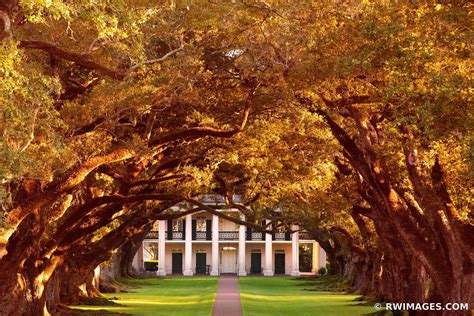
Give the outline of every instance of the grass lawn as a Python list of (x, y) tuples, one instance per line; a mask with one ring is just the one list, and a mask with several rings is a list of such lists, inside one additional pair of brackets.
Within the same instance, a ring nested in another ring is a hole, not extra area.
[(160, 279), (156, 278), (136, 279), (126, 279), (121, 282), (127, 285), (129, 293), (120, 293), (104, 294), (108, 298), (120, 298), (113, 301), (121, 306), (88, 306), (82, 305), (73, 307), (84, 310), (105, 310), (109, 312), (122, 313), (138, 315), (210, 315), (213, 307), (217, 285), (217, 278), (206, 277), (202, 278), (179, 278), (168, 278)]
[(361, 315), (376, 312), (372, 306), (362, 306), (360, 301), (353, 301), (360, 296), (340, 293), (316, 291), (308, 291), (304, 289), (313, 289), (318, 286), (316, 283), (308, 280), (296, 280), (288, 278), (281, 278), (246, 277), (239, 278), (240, 294), (244, 316), (283, 315), (296, 315), (300, 316), (307, 315), (319, 315), (323, 316), (332, 315)]

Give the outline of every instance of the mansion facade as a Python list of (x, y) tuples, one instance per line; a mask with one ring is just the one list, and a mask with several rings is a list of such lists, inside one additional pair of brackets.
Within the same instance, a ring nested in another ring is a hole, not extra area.
[[(299, 276), (301, 271), (315, 273), (320, 268), (326, 266), (326, 255), (317, 242), (310, 239), (307, 233), (301, 232), (290, 233), (283, 231), (271, 234), (254, 231), (249, 227), (235, 223), (204, 211), (178, 219), (157, 221), (152, 229), (146, 236), (135, 256), (133, 262), (133, 267), (138, 271), (148, 275), (156, 273), (157, 276), (176, 275), (192, 276), (198, 274), (217, 276), (224, 272), (244, 276), (251, 274), (261, 274), (265, 276), (284, 275)], [(238, 211), (234, 209), (221, 210), (229, 215)], [(205, 204), (216, 204), (216, 202), (204, 199)], [(182, 209), (175, 207), (171, 209), (177, 211)], [(298, 226), (293, 226), (291, 230), (297, 230)]]

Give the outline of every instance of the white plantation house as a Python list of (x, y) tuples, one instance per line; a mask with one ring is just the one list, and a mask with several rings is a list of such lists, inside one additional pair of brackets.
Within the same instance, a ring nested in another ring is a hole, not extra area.
[[(270, 234), (254, 231), (250, 228), (224, 219), (204, 211), (191, 215), (187, 215), (181, 219), (157, 221), (152, 230), (148, 233), (134, 257), (133, 266), (138, 271), (156, 271), (156, 276), (162, 276), (174, 274), (189, 276), (197, 274), (208, 274), (212, 276), (217, 276), (222, 273), (232, 273), (241, 276), (252, 274), (263, 274), (264, 276), (283, 275), (300, 276), (300, 271), (309, 272), (315, 272), (326, 265), (326, 255), (317, 242), (310, 239), (307, 233), (301, 232), (292, 233), (281, 231), (274, 234)], [(208, 195), (202, 200), (206, 204), (219, 204), (219, 200), (216, 196)], [(234, 213), (239, 211), (233, 209), (225, 209), (220, 212)], [(178, 211), (178, 206), (171, 210)], [(292, 230), (298, 230), (295, 225)]]

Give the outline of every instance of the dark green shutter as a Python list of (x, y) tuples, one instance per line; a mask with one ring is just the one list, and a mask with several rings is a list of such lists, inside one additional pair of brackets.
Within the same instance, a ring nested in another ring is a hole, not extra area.
[(247, 227), (246, 234), (246, 238), (247, 240), (251, 240), (252, 238), (252, 228), (248, 226)]
[(289, 231), (286, 231), (285, 234), (285, 240), (290, 240), (290, 235)]
[(183, 220), (183, 226), (182, 239), (185, 240), (186, 238), (186, 222), (187, 221)]
[[(262, 232), (262, 240), (265, 240), (266, 238), (266, 233), (264, 232)], [(262, 220), (262, 224), (261, 225), (265, 227), (265, 220)]]
[(196, 240), (197, 222), (196, 220), (192, 220), (192, 240)]
[[(275, 233), (272, 233), (272, 240), (275, 240), (276, 238)], [(275, 226), (277, 225), (273, 225), (273, 228), (277, 228)]]
[(173, 233), (172, 235), (173, 224), (171, 219), (170, 219), (166, 221), (168, 222), (167, 223), (168, 231), (167, 229), (168, 240), (172, 240)]
[(206, 240), (212, 240), (212, 220), (206, 220)]

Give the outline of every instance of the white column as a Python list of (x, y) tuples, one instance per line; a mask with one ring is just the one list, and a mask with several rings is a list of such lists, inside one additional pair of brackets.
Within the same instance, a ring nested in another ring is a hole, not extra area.
[[(270, 234), (266, 234), (265, 239), (265, 263), (264, 276), (272, 276), (274, 275), (273, 264), (272, 265), (273, 261), (272, 239), (272, 235)], [(270, 220), (266, 220), (266, 223), (270, 222)], [(267, 227), (268, 230), (271, 227)]]
[(160, 220), (159, 222), (158, 251), (158, 268), (157, 275), (160, 276), (164, 276), (166, 275), (166, 271), (165, 260), (166, 260), (165, 249), (166, 236), (165, 235), (167, 227), (167, 221), (165, 220)]
[(100, 279), (101, 270), (100, 265), (96, 267), (93, 272), (93, 278), (92, 282), (96, 289), (99, 289), (99, 285)]
[(219, 274), (219, 218), (217, 215), (213, 215), (212, 222), (212, 249), (211, 270), (210, 275), (213, 276), (218, 276)]
[(324, 250), (322, 249), (324, 248), (319, 247), (319, 268), (326, 267), (326, 254)]
[(312, 271), (313, 273), (317, 273), (319, 268), (319, 243), (318, 243), (314, 241), (313, 244), (312, 255)]
[[(246, 252), (246, 234), (245, 225), (240, 225), (239, 228), (239, 255), (238, 276), (245, 276), (247, 275), (245, 267), (245, 262), (246, 256), (245, 258)], [(241, 214), (241, 220), (245, 220), (245, 216)]]
[(136, 267), (139, 273), (139, 274), (143, 274), (145, 270), (144, 269), (144, 265), (143, 254), (144, 250), (143, 245), (143, 240), (137, 252), (136, 257)]
[[(292, 235), (292, 265), (291, 276), (295, 276), (296, 277), (300, 276), (299, 265), (299, 232), (294, 232)], [(298, 225), (292, 225), (292, 230), (296, 230), (298, 229)]]
[(185, 240), (185, 265), (183, 273), (184, 276), (191, 276), (193, 275), (192, 264), (192, 215), (186, 215)]

